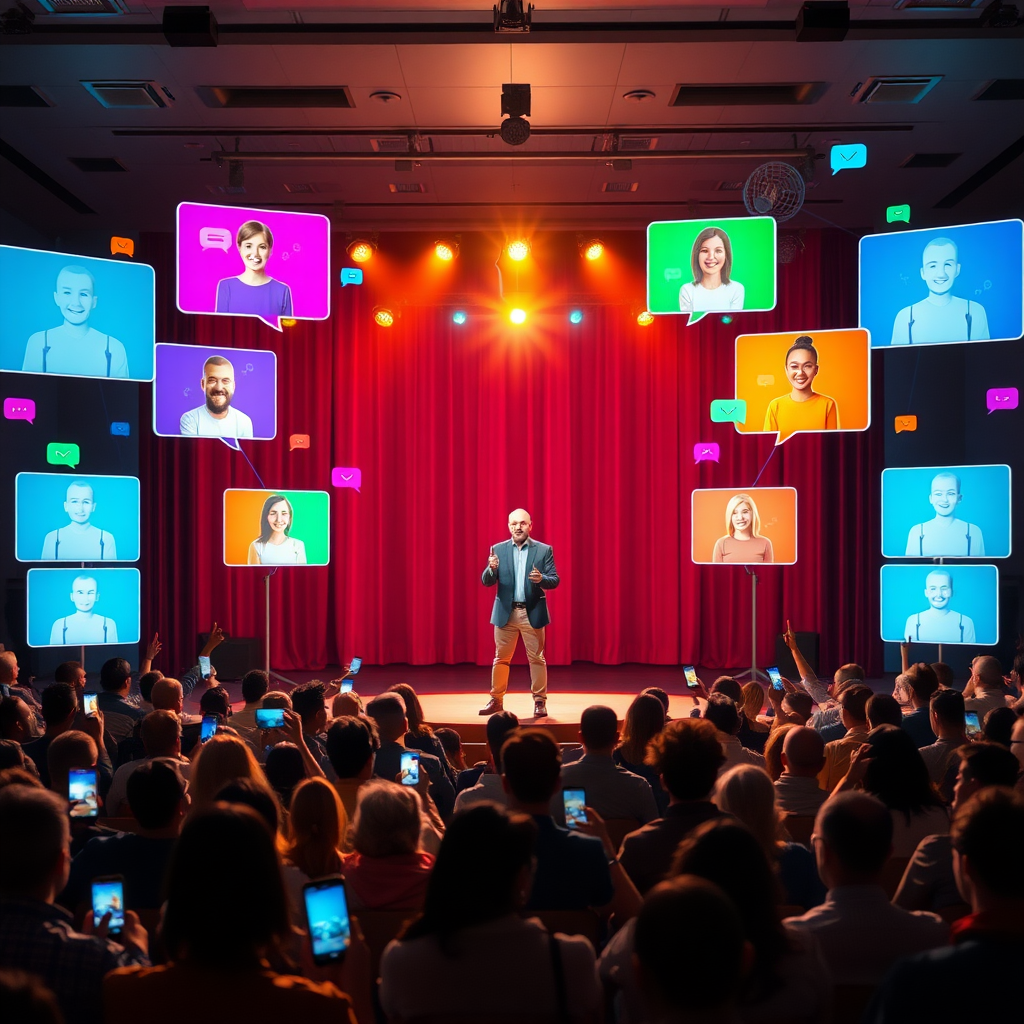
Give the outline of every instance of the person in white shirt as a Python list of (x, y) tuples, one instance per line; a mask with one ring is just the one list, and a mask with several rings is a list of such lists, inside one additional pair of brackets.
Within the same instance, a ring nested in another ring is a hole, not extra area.
[(115, 620), (96, 613), (93, 609), (100, 597), (97, 580), (93, 576), (81, 575), (73, 580), (70, 598), (77, 609), (73, 614), (59, 618), (52, 625), (49, 645), (64, 646), (111, 644), (119, 642)]
[(260, 519), (260, 537), (250, 543), (246, 562), (251, 565), (278, 565), (307, 564), (304, 542), (289, 535), (294, 524), (293, 508), (289, 500), (282, 494), (272, 494), (264, 502)]
[(205, 397), (205, 404), (181, 414), (179, 427), (181, 435), (211, 437), (254, 438), (253, 423), (249, 416), (232, 406), (235, 384), (233, 365), (226, 357), (217, 355), (209, 357), (204, 365), (201, 384)]
[(691, 251), (691, 267), (694, 281), (685, 283), (680, 289), (679, 302), (681, 312), (711, 312), (743, 309), (744, 287), (738, 282), (731, 280), (732, 256), (731, 243), (725, 231), (716, 227), (709, 227), (699, 232)]
[(983, 535), (979, 527), (956, 516), (957, 509), (962, 501), (960, 477), (951, 471), (942, 471), (932, 479), (928, 499), (935, 512), (935, 516), (927, 521), (913, 526), (909, 531), (906, 549), (906, 557), (982, 557), (985, 553)]
[(116, 543), (112, 534), (91, 524), (89, 520), (97, 506), (92, 485), (82, 480), (73, 482), (68, 486), (63, 507), (69, 518), (69, 523), (45, 535), (41, 558), (47, 560), (100, 561), (117, 559)]
[(1007, 705), (1001, 662), (993, 656), (979, 656), (972, 660), (971, 676), (964, 690), (965, 711), (975, 711), (982, 722), (989, 711)]
[(953, 575), (946, 569), (932, 571), (926, 576), (924, 592), (931, 606), (924, 611), (908, 616), (903, 634), (908, 642), (971, 644), (976, 642), (975, 626), (971, 618), (951, 608), (950, 603), (953, 596)]
[(976, 301), (953, 296), (952, 288), (961, 271), (957, 245), (950, 238), (940, 237), (929, 241), (924, 248), (920, 275), (928, 289), (928, 295), (922, 300), (900, 310), (894, 321), (891, 345), (901, 345), (988, 340), (990, 336), (985, 307)]

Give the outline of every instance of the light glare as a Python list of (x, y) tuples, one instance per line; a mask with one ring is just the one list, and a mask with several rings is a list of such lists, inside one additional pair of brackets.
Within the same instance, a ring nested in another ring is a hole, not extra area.
[(526, 320), (527, 316), (526, 311), (520, 308), (515, 308), (510, 311), (509, 318), (511, 322), (516, 325), (522, 325)]
[(507, 248), (507, 253), (510, 259), (517, 262), (524, 260), (529, 255), (530, 249), (530, 243), (525, 239), (518, 239), (511, 242)]

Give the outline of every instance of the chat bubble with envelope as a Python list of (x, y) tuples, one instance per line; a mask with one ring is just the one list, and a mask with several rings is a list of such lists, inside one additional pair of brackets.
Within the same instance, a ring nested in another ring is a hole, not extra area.
[(771, 310), (776, 306), (776, 220), (768, 216), (652, 222), (647, 228), (647, 309), (654, 314), (688, 314), (687, 324), (695, 323), (709, 313), (729, 313)]
[(696, 564), (794, 564), (797, 559), (797, 493), (793, 487), (736, 487), (730, 488), (696, 489), (691, 493), (691, 559)]
[(720, 399), (711, 401), (710, 410), (710, 418), (712, 422), (726, 422), (743, 423), (747, 415), (746, 401), (736, 399)]
[(870, 337), (865, 329), (818, 330), (772, 334), (741, 335), (737, 337), (735, 360), (736, 398), (747, 402), (746, 422), (737, 422), (736, 430), (741, 433), (775, 433), (779, 445), (798, 432), (864, 431), (870, 426)]
[(324, 320), (330, 316), (330, 223), (324, 215), (182, 202), (177, 209), (177, 308), (184, 313), (256, 317), (280, 332), (283, 320)]

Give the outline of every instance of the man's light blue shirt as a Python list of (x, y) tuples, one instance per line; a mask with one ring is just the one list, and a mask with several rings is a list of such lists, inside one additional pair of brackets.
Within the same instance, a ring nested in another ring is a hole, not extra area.
[(521, 547), (513, 542), (512, 555), (515, 580), (515, 588), (513, 601), (517, 603), (525, 603), (526, 599), (525, 587), (526, 575), (526, 567), (528, 556), (528, 548), (531, 542), (528, 538)]

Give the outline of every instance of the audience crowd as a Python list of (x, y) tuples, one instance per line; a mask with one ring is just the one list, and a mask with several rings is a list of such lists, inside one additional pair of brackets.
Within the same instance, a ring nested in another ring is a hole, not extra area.
[[(12, 1024), (196, 1023), (499, 1024), (523, 1021), (590, 1024), (953, 1024), (1021, 1019), (1018, 975), (1024, 956), (1024, 653), (1007, 674), (993, 656), (976, 657), (965, 680), (946, 665), (905, 662), (891, 693), (876, 693), (853, 662), (821, 681), (786, 629), (798, 675), (775, 688), (724, 676), (676, 698), (653, 686), (634, 697), (621, 723), (610, 706), (589, 706), (571, 743), (504, 710), (486, 720), (486, 744), (467, 743), (454, 728), (433, 728), (413, 687), (402, 682), (366, 700), (335, 680), (273, 690), (266, 672), (248, 671), (235, 706), (215, 674), (194, 667), (173, 679), (152, 668), (162, 646), (154, 636), (136, 676), (123, 658), (104, 663), (93, 695), (80, 663), (62, 663), (46, 686), (21, 677), (15, 654), (0, 649), (0, 1012)], [(308, 910), (329, 880), (343, 881), (347, 907), (323, 919)], [(123, 896), (98, 904), (95, 892), (118, 881)], [(201, 654), (210, 656), (224, 637), (215, 625)], [(342, 935), (343, 956), (317, 955)]]

